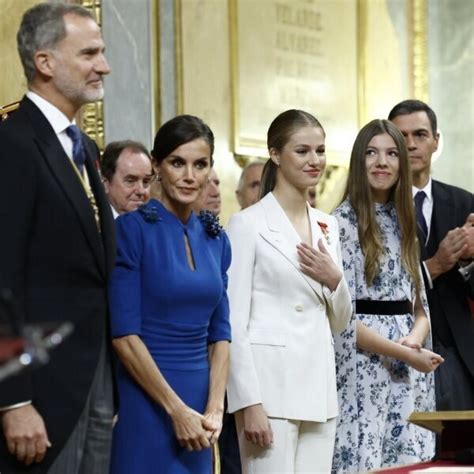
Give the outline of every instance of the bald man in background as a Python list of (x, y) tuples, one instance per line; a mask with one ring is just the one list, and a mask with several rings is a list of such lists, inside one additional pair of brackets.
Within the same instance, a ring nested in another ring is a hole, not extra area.
[(220, 181), (216, 172), (214, 168), (212, 168), (211, 171), (206, 188), (203, 191), (200, 197), (196, 202), (194, 209), (197, 215), (202, 210), (211, 212), (216, 216), (220, 216), (221, 208)]
[(264, 164), (259, 161), (254, 161), (245, 166), (241, 174), (238, 184), (237, 190), (235, 191), (237, 200), (242, 210), (256, 203), (259, 198), (261, 179)]

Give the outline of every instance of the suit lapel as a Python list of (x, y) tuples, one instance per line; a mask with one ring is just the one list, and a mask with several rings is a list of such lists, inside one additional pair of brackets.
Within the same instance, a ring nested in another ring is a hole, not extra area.
[(456, 227), (454, 203), (449, 194), (441, 187), (437, 181), (433, 180), (432, 183), (433, 207), (432, 217), (430, 229), (430, 236), (427, 245), (428, 252), (430, 256), (435, 253), (440, 242), (450, 230)]
[(115, 230), (115, 224), (110, 205), (107, 199), (101, 180), (97, 171), (98, 163), (96, 158), (98, 153), (94, 143), (85, 136), (84, 142), (86, 153), (86, 169), (88, 174), (90, 186), (96, 200), (96, 203), (99, 209), (100, 220), (103, 250), (103, 256), (105, 259), (106, 270), (110, 272), (115, 262), (115, 239), (113, 238)]
[[(296, 246), (302, 241), (285, 213), (272, 193), (268, 193), (260, 202), (263, 208), (267, 226), (267, 228), (260, 231), (260, 235), (271, 245), (297, 270), (299, 274), (308, 284), (320, 299), (323, 300), (323, 294), (321, 284), (308, 277), (301, 271), (298, 259)], [(315, 237), (313, 225), (311, 221), (311, 228), (313, 236), (313, 244)]]
[[(312, 234), (312, 244), (314, 248), (318, 249), (318, 241), (322, 238), (325, 245), (326, 243), (321, 227), (318, 222), (328, 225), (323, 219), (318, 220), (318, 216), (314, 210), (308, 205), (308, 213), (310, 217), (311, 230)], [(326, 247), (333, 257), (334, 259), (334, 255), (332, 255), (332, 249), (327, 244)], [(329, 233), (329, 225), (327, 229)]]
[[(32, 127), (36, 134), (35, 141), (52, 174), (63, 191), (67, 199), (76, 212), (80, 223), (101, 271), (105, 274), (104, 260), (102, 244), (95, 220), (94, 213), (80, 180), (48, 121), (36, 106), (26, 98), (24, 104), (32, 121)], [(90, 156), (88, 156), (86, 161), (90, 161)], [(88, 165), (88, 173), (90, 168), (90, 162)], [(91, 177), (95, 173), (89, 173)]]

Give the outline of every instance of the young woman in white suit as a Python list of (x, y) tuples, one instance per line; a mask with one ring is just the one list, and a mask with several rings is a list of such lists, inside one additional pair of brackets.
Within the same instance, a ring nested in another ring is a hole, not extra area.
[(231, 217), (228, 233), (232, 245), (233, 259), (229, 272), (229, 295), (233, 336), (228, 394), (229, 413), (235, 411), (243, 473), (330, 473), (335, 433), (335, 419), (338, 415), (333, 340), (332, 333), (339, 333), (346, 327), (351, 315), (351, 301), (347, 285), (343, 277), (337, 220), (305, 203), (307, 188), (317, 184), (325, 168), (325, 132), (316, 118), (304, 111), (288, 110), (277, 117), (269, 127), (267, 141), (270, 158), (263, 169), (261, 201)]

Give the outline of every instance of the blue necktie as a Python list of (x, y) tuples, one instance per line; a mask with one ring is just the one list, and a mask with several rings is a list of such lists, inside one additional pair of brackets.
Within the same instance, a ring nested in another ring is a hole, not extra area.
[(424, 243), (426, 243), (428, 232), (427, 224), (424, 216), (422, 210), (424, 200), (426, 197), (425, 191), (418, 191), (414, 197), (416, 214), (417, 223), (423, 233), (424, 239)]
[(84, 166), (85, 160), (85, 152), (82, 140), (81, 130), (75, 125), (71, 125), (66, 128), (66, 133), (72, 141), (73, 145), (73, 160), (77, 167), (81, 175), (83, 175)]

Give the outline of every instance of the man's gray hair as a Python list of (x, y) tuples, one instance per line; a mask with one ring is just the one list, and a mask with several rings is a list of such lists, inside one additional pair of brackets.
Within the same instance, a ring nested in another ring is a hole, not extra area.
[(64, 17), (67, 13), (87, 18), (94, 19), (91, 13), (85, 8), (79, 5), (59, 3), (41, 3), (27, 10), (23, 16), (21, 24), (17, 34), (17, 45), (19, 54), (28, 83), (32, 81), (36, 74), (36, 70), (34, 56), (37, 51), (55, 48), (60, 41), (66, 36)]
[(237, 191), (242, 191), (244, 184), (245, 177), (249, 169), (250, 169), (257, 166), (261, 166), (263, 167), (265, 163), (264, 162), (255, 160), (247, 164), (243, 169), (238, 182)]

